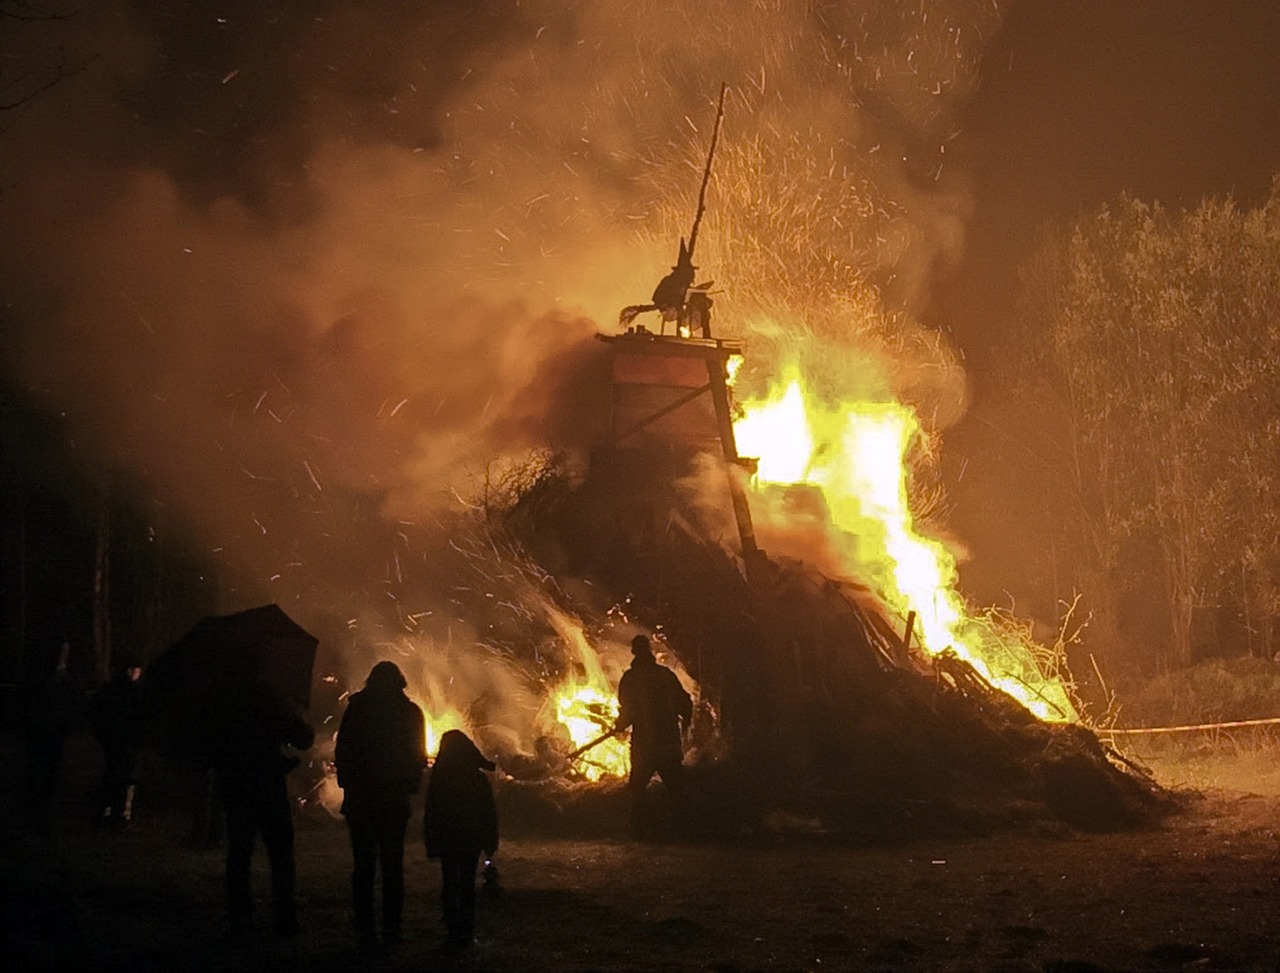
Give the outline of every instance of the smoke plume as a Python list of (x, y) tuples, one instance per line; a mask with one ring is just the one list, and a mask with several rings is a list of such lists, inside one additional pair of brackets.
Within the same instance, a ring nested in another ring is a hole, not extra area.
[(450, 603), (457, 581), (423, 549), (420, 533), (472, 501), (493, 468), (541, 447), (576, 455), (597, 434), (596, 331), (613, 332), (620, 307), (646, 299), (689, 227), (721, 80), (730, 91), (696, 262), (717, 284), (717, 331), (747, 337), (757, 380), (788, 354), (807, 358), (819, 372), (833, 345), (877, 363), (857, 381), (953, 415), (961, 399), (949, 350), (910, 320), (933, 268), (961, 246), (968, 199), (963, 175), (947, 164), (955, 113), (976, 85), (976, 63), (1000, 16), (988, 0), (920, 4), (710, 0), (700, 4), (531, 0), (320, 0), (298, 3), (109, 0), (13, 34), (27, 55), (70, 50), (86, 65), (13, 117), (1, 166), (0, 223), (9, 242), (0, 257), (10, 376), (67, 418), (82, 447), (135, 482), (145, 505), (190, 533), (263, 599), (347, 627), (353, 676), (385, 645), (490, 645), (491, 617), (462, 617)]

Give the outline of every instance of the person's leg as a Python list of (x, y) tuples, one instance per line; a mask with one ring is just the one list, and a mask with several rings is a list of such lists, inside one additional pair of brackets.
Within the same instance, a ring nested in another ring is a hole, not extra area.
[(442, 882), (441, 887), (441, 901), (442, 917), (450, 942), (454, 941), (455, 931), (459, 923), (460, 901), (460, 875), (456, 856), (444, 853), (440, 858)]
[(657, 772), (673, 802), (678, 805), (684, 800), (686, 791), (686, 780), (683, 766), (679, 763), (674, 763), (661, 768)]
[(479, 857), (478, 850), (459, 854), (457, 863), (458, 879), (458, 921), (455, 934), (450, 934), (456, 945), (470, 945), (474, 938), (476, 902), (476, 874)]
[(386, 817), (380, 823), (379, 846), (382, 868), (383, 937), (390, 942), (401, 938), (403, 907), (405, 894), (403, 868), (405, 839), (408, 817), (408, 807), (401, 808), (397, 805), (387, 809)]
[(294, 935), (298, 929), (294, 893), (296, 881), (296, 866), (294, 854), (294, 833), (291, 809), (284, 776), (278, 776), (262, 783), (258, 807), (259, 823), (270, 859), (272, 898), (275, 930), (284, 935)]
[(119, 814), (122, 825), (127, 827), (132, 823), (134, 799), (136, 794), (136, 788), (138, 768), (138, 753), (133, 747), (124, 747), (122, 755), (122, 764), (120, 768)]
[(125, 787), (122, 817), (122, 821), (125, 826), (129, 826), (132, 822), (134, 801), (136, 793), (136, 785), (131, 778)]
[(630, 831), (633, 838), (642, 838), (647, 832), (646, 790), (654, 771), (652, 765), (643, 758), (638, 759), (633, 753), (631, 771), (628, 784), (630, 800)]
[(208, 817), (210, 828), (207, 838), (207, 847), (216, 847), (224, 838), (224, 824), (225, 820), (224, 807), (225, 796), (222, 782), (216, 774), (209, 774), (206, 779), (207, 783)]
[(113, 778), (111, 754), (105, 749), (103, 754), (104, 764), (97, 802), (92, 823), (96, 828), (110, 825), (113, 809), (112, 804), (115, 787)]
[(115, 747), (109, 747), (104, 752), (104, 769), (102, 801), (103, 805), (103, 815), (113, 824), (118, 826), (123, 824), (126, 818), (125, 811), (126, 799), (130, 781), (132, 766), (132, 756), (128, 751)]
[(225, 809), (226, 813), (227, 847), (225, 878), (225, 889), (229, 919), (233, 933), (243, 933), (251, 930), (253, 908), (250, 887), (250, 863), (255, 834), (255, 823), (251, 798), (237, 788), (228, 787), (226, 792)]
[(682, 764), (675, 762), (660, 768), (657, 772), (667, 792), (669, 800), (669, 815), (668, 824), (678, 831), (684, 827), (688, 813), (686, 802), (686, 780)]
[(375, 937), (374, 898), (374, 883), (378, 853), (377, 833), (367, 816), (349, 813), (347, 817), (353, 853), (353, 869), (351, 877), (351, 885), (354, 915), (357, 932), (362, 941), (372, 941)]

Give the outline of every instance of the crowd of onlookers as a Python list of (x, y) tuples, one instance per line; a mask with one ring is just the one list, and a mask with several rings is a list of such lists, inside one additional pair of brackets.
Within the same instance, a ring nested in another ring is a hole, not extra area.
[[(351, 890), (356, 932), (362, 947), (393, 946), (403, 938), (405, 840), (412, 801), (427, 774), (422, 834), (428, 856), (441, 867), (441, 909), (449, 946), (464, 947), (474, 941), (477, 877), (481, 860), (490, 861), (499, 842), (497, 810), (488, 774), (497, 768), (462, 730), (444, 732), (433, 760), (425, 751), (424, 712), (406, 695), (407, 681), (397, 664), (384, 660), (373, 666), (363, 689), (350, 695), (337, 732), (334, 759), (353, 856)], [(245, 669), (209, 698), (207, 708), (191, 714), (197, 752), (187, 754), (202, 773), (195, 834), (202, 844), (219, 838), (217, 823), (224, 820), (226, 849), (225, 892), (230, 935), (241, 940), (256, 930), (249, 869), (254, 845), (260, 836), (269, 858), (273, 933), (295, 936), (301, 929), (295, 905), (294, 811), (286, 780), (316, 736), (303, 715), (255, 672)], [(142, 666), (127, 662), (116, 667), (108, 681), (86, 700), (68, 671), (69, 646), (64, 642), (51, 673), (31, 688), (25, 714), (27, 824), (35, 831), (48, 831), (66, 734), (78, 712), (87, 709), (90, 726), (102, 750), (102, 778), (92, 817), (94, 827), (115, 831), (131, 826), (139, 755), (148, 722)], [(638, 836), (644, 828), (644, 789), (656, 773), (677, 796), (682, 789), (682, 730), (691, 720), (691, 700), (672, 671), (656, 663), (646, 636), (633, 639), (633, 662), (619, 684), (619, 716), (611, 732), (631, 731), (632, 829)], [(380, 933), (374, 884), (381, 873)]]

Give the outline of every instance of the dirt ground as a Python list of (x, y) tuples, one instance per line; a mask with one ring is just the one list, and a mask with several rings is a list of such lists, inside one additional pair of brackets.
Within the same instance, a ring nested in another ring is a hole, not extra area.
[[(523, 837), (500, 848), (502, 895), (482, 902), (477, 945), (467, 951), (443, 948), (437, 912), (438, 876), (415, 841), (407, 851), (407, 941), (393, 952), (370, 956), (357, 953), (349, 916), (349, 849), (343, 824), (317, 815), (300, 821), (297, 840), (302, 934), (293, 941), (266, 938), (234, 947), (224, 939), (220, 851), (185, 848), (186, 820), (175, 814), (145, 816), (126, 834), (93, 833), (76, 802), (62, 802), (49, 839), (22, 835), (6, 812), (0, 870), (5, 969), (162, 969), (851, 970), (1280, 970), (1280, 754), (1165, 759), (1146, 755), (1161, 778), (1182, 785), (1214, 785), (1158, 827), (1124, 834), (1084, 835), (1055, 824), (997, 837), (854, 848), (820, 836), (763, 838), (734, 846), (609, 840), (571, 841)], [(255, 860), (255, 885), (266, 893), (265, 864)]]

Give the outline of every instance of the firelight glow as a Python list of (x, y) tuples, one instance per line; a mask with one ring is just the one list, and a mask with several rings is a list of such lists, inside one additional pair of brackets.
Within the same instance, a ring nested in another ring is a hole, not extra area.
[(806, 390), (797, 368), (790, 364), (765, 399), (742, 402), (743, 415), (733, 426), (740, 455), (759, 458), (753, 485), (760, 492), (776, 486), (804, 484), (821, 491), (831, 524), (849, 541), (851, 569), (878, 590), (887, 605), (902, 618), (916, 611), (918, 643), (932, 656), (951, 648), (992, 684), (1016, 698), (1041, 719), (1059, 721), (1077, 719), (1063, 684), (1044, 675), (1026, 645), (994, 644), (972, 620), (956, 587), (956, 558), (943, 543), (917, 533), (908, 500), (908, 450), (922, 429), (913, 410), (899, 403), (845, 401), (830, 405)]

